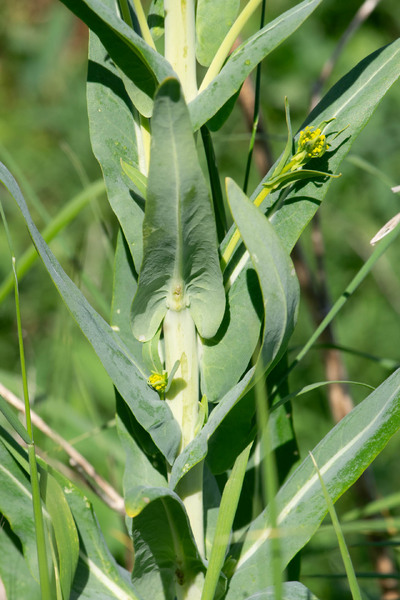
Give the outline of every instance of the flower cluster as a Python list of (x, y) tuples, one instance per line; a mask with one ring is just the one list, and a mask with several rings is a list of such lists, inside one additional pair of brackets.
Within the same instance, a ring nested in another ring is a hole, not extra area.
[(314, 158), (321, 157), (329, 147), (326, 140), (326, 136), (322, 133), (320, 128), (315, 128), (311, 126), (307, 126), (300, 134), (297, 153), (305, 152), (308, 159)]
[(160, 373), (153, 371), (148, 379), (147, 383), (154, 389), (158, 392), (163, 392), (166, 390), (168, 383), (168, 374), (165, 370), (163, 373)]

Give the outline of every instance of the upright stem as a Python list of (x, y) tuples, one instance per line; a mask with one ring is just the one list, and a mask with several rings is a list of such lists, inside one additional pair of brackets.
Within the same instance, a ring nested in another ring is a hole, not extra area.
[[(168, 310), (164, 322), (165, 366), (168, 373), (179, 359), (180, 364), (170, 388), (166, 395), (166, 399), (176, 420), (179, 424), (182, 433), (180, 451), (194, 439), (198, 415), (199, 397), (199, 373), (197, 351), (197, 338), (195, 326), (188, 308), (180, 310)], [(202, 463), (191, 470), (180, 482), (177, 491), (185, 505), (199, 551), (204, 556), (203, 502), (202, 495), (203, 466)]]
[(188, 104), (197, 94), (196, 69), (195, 42), (195, 0), (164, 0), (165, 16), (164, 26), (165, 28), (165, 57), (171, 64), (180, 80), (183, 88), (186, 101)]

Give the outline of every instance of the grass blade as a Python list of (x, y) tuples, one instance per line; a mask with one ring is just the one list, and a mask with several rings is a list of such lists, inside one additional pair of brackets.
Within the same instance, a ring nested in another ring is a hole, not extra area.
[(313, 463), (318, 476), (328, 509), (337, 538), (340, 550), (347, 576), (353, 600), (362, 600), (361, 593), (357, 581), (351, 559), (345, 540), (334, 506), (319, 469), (314, 457), (310, 451), (310, 457)]

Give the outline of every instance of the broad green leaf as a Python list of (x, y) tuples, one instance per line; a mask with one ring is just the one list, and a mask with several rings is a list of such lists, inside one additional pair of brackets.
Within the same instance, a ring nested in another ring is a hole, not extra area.
[[(400, 428), (400, 370), (399, 369), (334, 427), (316, 447), (313, 453), (329, 494), (334, 502), (350, 487), (385, 446), (391, 437)], [(327, 511), (326, 502), (312, 461), (308, 456), (279, 491), (276, 498), (278, 510), (277, 524), (280, 531), (282, 561), (285, 566), (309, 540), (318, 528)], [(273, 534), (269, 525), (269, 513), (267, 508), (253, 521), (241, 550), (239, 561), (228, 592), (227, 600), (239, 600), (239, 598), (248, 597), (271, 582), (271, 538)]]
[(32, 220), (24, 199), (16, 182), (5, 166), (0, 163), (0, 179), (13, 196), (23, 216), (38, 253), (72, 315), (91, 344), (117, 389), (134, 414), (136, 419), (148, 432), (168, 461), (173, 462), (180, 439), (179, 426), (175, 421), (168, 407), (147, 384), (147, 377), (115, 331), (94, 310), (81, 292), (66, 274), (42, 238)]
[(80, 541), (79, 560), (76, 575), (74, 579), (71, 596), (73, 598), (85, 598), (91, 600), (142, 600), (140, 594), (134, 590), (128, 573), (118, 566), (107, 547), (91, 504), (81, 491), (58, 473), (54, 473), (63, 489), (78, 530)]
[[(314, 159), (307, 166), (316, 170), (338, 173), (341, 162), (346, 156), (355, 140), (370, 118), (385, 94), (399, 77), (400, 71), (400, 39), (378, 50), (367, 57), (335, 84), (307, 118), (301, 128), (335, 117), (333, 121), (326, 126), (326, 132), (343, 130), (337, 138), (331, 142), (332, 147), (319, 159)], [(300, 184), (295, 185), (280, 208), (271, 216), (271, 221), (287, 250), (291, 251), (302, 232), (315, 213), (325, 196), (332, 182), (331, 177), (324, 182)], [(265, 211), (278, 200), (279, 193), (275, 193), (266, 199), (261, 208)], [(260, 190), (260, 185), (255, 191), (252, 197), (253, 200)]]
[(227, 197), (232, 214), (258, 276), (262, 293), (265, 317), (261, 349), (258, 359), (261, 363), (262, 372), (266, 372), (277, 356), (282, 354), (293, 331), (296, 321), (299, 298), (299, 286), (293, 264), (281, 241), (268, 220), (232, 180), (227, 179)]
[[(20, 465), (10, 453), (0, 439), (0, 511), (8, 521), (13, 532), (19, 539), (21, 543), (24, 556), (31, 574), (36, 581), (39, 582), (39, 577), (36, 542), (31, 490), (28, 470), (23, 470)], [(3, 439), (6, 435), (0, 427), (0, 432)]]
[[(400, 40), (368, 56), (338, 82), (321, 101), (304, 123), (302, 128), (309, 124), (317, 124), (336, 115), (336, 120), (329, 124), (331, 131), (347, 128), (332, 144), (332, 148), (322, 158), (308, 163), (314, 168), (335, 173), (360, 132), (369, 120), (381, 99), (398, 77), (400, 72)], [(247, 279), (252, 271), (250, 261), (239, 262), (241, 257), (240, 253), (233, 256), (231, 269), (234, 273), (227, 296), (227, 304), (232, 315), (249, 315), (243, 319), (225, 317), (221, 328), (217, 336), (218, 346), (203, 344), (203, 358), (202, 385), (204, 390), (211, 388), (214, 380), (218, 388), (219, 398), (223, 396), (232, 384), (241, 377), (250, 359), (258, 340), (261, 324), (261, 317), (254, 308), (254, 297), (247, 288)], [(281, 192), (272, 192), (261, 207), (265, 213), (284, 193), (286, 200), (276, 213), (272, 215), (271, 221), (285, 248), (290, 252), (297, 240), (323, 200), (333, 180), (329, 179), (325, 182), (298, 184), (292, 190)], [(233, 233), (232, 228), (221, 245), (221, 254)], [(254, 192), (251, 199), (255, 199), (267, 178), (268, 174)], [(230, 368), (232, 357), (241, 362)]]
[[(283, 584), (283, 594), (280, 600), (318, 600), (318, 598), (307, 588), (302, 584), (298, 582), (288, 582)], [(247, 600), (276, 600), (275, 590), (271, 587), (263, 591), (257, 592), (245, 599)]]
[(130, 313), (132, 301), (137, 289), (137, 276), (127, 242), (121, 230), (118, 233), (114, 261), (113, 286), (110, 323), (113, 329), (118, 335), (134, 357), (136, 362), (143, 373), (147, 373), (147, 368), (142, 357), (142, 344), (136, 340), (132, 333), (130, 322)]
[[(179, 497), (168, 489), (162, 488), (158, 490), (148, 490), (150, 503), (132, 521), (132, 534), (135, 551), (135, 560), (132, 581), (144, 598), (150, 597), (154, 600), (173, 600), (177, 597), (192, 597), (199, 598), (201, 588), (204, 578), (205, 567), (198, 553), (192, 534), (184, 506)], [(187, 595), (190, 588), (193, 596)]]
[(48, 471), (41, 474), (40, 482), (41, 494), (50, 517), (57, 550), (59, 575), (63, 598), (69, 598), (77, 566), (79, 555), (79, 541), (77, 529), (65, 496), (61, 487), (53, 476), (50, 467)]
[(231, 27), (238, 13), (240, 3), (239, 0), (220, 0), (216, 3), (215, 0), (198, 0), (196, 11), (196, 56), (199, 63), (204, 66), (209, 66), (214, 56), (225, 36)]
[(107, 189), (108, 199), (124, 233), (137, 271), (139, 270), (142, 258), (142, 228), (144, 204), (144, 197), (139, 187), (122, 171), (121, 160), (139, 169), (138, 146), (138, 135), (140, 140), (140, 134), (134, 109), (121, 81), (118, 71), (110, 60), (107, 51), (96, 35), (91, 32), (89, 43), (89, 60), (87, 84), (87, 98), (91, 145), (102, 170)]
[[(51, 474), (55, 477), (62, 489), (71, 511), (79, 534), (80, 543), (78, 564), (73, 583), (70, 597), (92, 600), (141, 600), (140, 596), (135, 592), (128, 574), (117, 565), (106, 545), (90, 502), (71, 482), (52, 469)], [(15, 533), (21, 541), (25, 559), (30, 567), (34, 565), (34, 571), (37, 572), (36, 549), (31, 495), (30, 490), (27, 455), (5, 432), (1, 432), (4, 442), (0, 441), (0, 510), (6, 517)], [(31, 599), (29, 595), (14, 596), (10, 595), (9, 600)], [(39, 461), (42, 476), (49, 468), (43, 461)], [(37, 588), (34, 584), (33, 591)]]
[(215, 334), (222, 319), (225, 307), (225, 297), (217, 249), (217, 234), (209, 191), (200, 167), (188, 113), (179, 82), (171, 77), (161, 85), (156, 95), (152, 125), (152, 136), (145, 216), (143, 226), (143, 260), (139, 276), (138, 290), (132, 304), (132, 325), (135, 336), (142, 341), (150, 340), (155, 334), (170, 305), (179, 309), (187, 305), (200, 336), (208, 338)]
[(214, 337), (208, 340), (201, 340), (202, 348), (200, 367), (201, 371), (201, 390), (210, 402), (218, 402), (239, 379), (246, 370), (259, 338), (263, 314), (262, 296), (256, 272), (248, 261), (246, 267), (242, 269), (234, 285), (230, 286), (227, 291), (226, 310), (220, 328)]
[(144, 40), (119, 18), (115, 10), (115, 3), (109, 0), (62, 0), (65, 5), (85, 23), (97, 35), (113, 62), (117, 65), (130, 81), (129, 90), (132, 101), (140, 113), (146, 117), (151, 117), (153, 104), (153, 98), (158, 82), (162, 81), (165, 77), (173, 75), (172, 67), (161, 55), (148, 46)]
[(22, 599), (37, 600), (43, 600), (38, 582), (34, 580), (29, 570), (22, 551), (20, 541), (13, 533), (4, 517), (3, 516), (0, 531), (0, 552), (1, 556), (0, 565), (0, 577), (5, 589), (7, 596), (7, 600), (18, 600)]
[(211, 82), (189, 105), (190, 112), (193, 129), (196, 130), (208, 121), (239, 89), (245, 79), (253, 70), (259, 62), (295, 31), (319, 4), (322, 0), (305, 0), (280, 16), (255, 34), (232, 53), (220, 72)]
[[(144, 436), (149, 435), (144, 431), (139, 431), (139, 426), (135, 421), (131, 412), (121, 398), (117, 394), (117, 412), (116, 421), (118, 434), (123, 448), (126, 454), (126, 458), (123, 482), (126, 503), (128, 498), (132, 499), (138, 489), (167, 487), (167, 480), (165, 470), (165, 461), (160, 462), (160, 458), (151, 446)], [(133, 513), (133, 501), (129, 500), (132, 510), (129, 512)]]
[(254, 372), (253, 367), (238, 384), (232, 389), (228, 393), (214, 409), (211, 413), (207, 422), (192, 442), (187, 446), (177, 458), (172, 469), (169, 484), (173, 490), (181, 478), (193, 467), (202, 461), (207, 454), (208, 443), (211, 437), (241, 397), (250, 382)]

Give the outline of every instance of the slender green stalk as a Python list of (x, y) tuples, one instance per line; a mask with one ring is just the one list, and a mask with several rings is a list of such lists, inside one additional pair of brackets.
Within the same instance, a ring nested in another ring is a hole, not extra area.
[(332, 321), (350, 297), (364, 280), (380, 257), (385, 253), (389, 246), (393, 243), (400, 233), (400, 228), (398, 224), (397, 227), (392, 231), (381, 241), (365, 264), (361, 268), (331, 309), (312, 335), (289, 367), (285, 378), (291, 371), (304, 357), (325, 329)]
[[(163, 324), (165, 355), (165, 368), (168, 373), (174, 368), (176, 361), (180, 362), (171, 386), (166, 394), (166, 400), (181, 430), (181, 443), (179, 453), (195, 438), (199, 407), (199, 372), (197, 350), (197, 338), (195, 326), (188, 308), (184, 307), (180, 310), (168, 310)], [(202, 463), (194, 468), (183, 478), (177, 491), (185, 505), (197, 545), (202, 556), (205, 556), (203, 521), (203, 501), (202, 497), (203, 467)]]
[[(133, 4), (135, 9), (136, 15), (140, 28), (143, 38), (149, 46), (156, 50), (155, 45), (148, 26), (146, 17), (140, 0), (133, 0)], [(130, 12), (128, 0), (119, 0), (121, 15), (124, 21), (133, 29), (133, 24)]]
[[(44, 240), (48, 243), (75, 218), (90, 201), (105, 191), (104, 180), (98, 180), (70, 200), (67, 204), (57, 215), (44, 229), (42, 233)], [(38, 256), (35, 248), (32, 245), (22, 256), (19, 260), (16, 266), (16, 273), (19, 280), (26, 274)], [(15, 278), (14, 274), (12, 271), (4, 280), (0, 286), (0, 304), (14, 288)]]
[(239, 455), (236, 460), (228, 480), (224, 488), (219, 509), (215, 531), (209, 562), (202, 593), (201, 600), (213, 600), (223, 565), (230, 537), (231, 531), (239, 500), (250, 452), (253, 442), (251, 442)]
[(165, 36), (165, 58), (169, 61), (179, 78), (182, 85), (187, 104), (197, 95), (196, 66), (195, 43), (195, 0), (164, 0), (165, 16), (164, 26)]
[[(247, 193), (247, 191), (252, 161), (253, 151), (258, 127), (259, 117), (261, 86), (261, 63), (258, 63), (256, 71), (256, 80), (255, 89), (254, 108), (253, 123), (251, 136), (247, 160), (243, 189), (244, 193)], [(265, 7), (266, 1), (262, 0), (262, 6), (260, 24), (260, 29), (262, 29), (264, 25), (265, 15)]]
[(199, 89), (199, 94), (203, 91), (219, 73), (236, 39), (247, 22), (258, 7), (262, 0), (250, 0), (235, 21), (225, 37), (208, 69)]
[(142, 5), (141, 0), (133, 0), (133, 3), (141, 31), (143, 37), (147, 44), (155, 50), (156, 49), (147, 21)]
[(272, 394), (272, 400), (283, 382), (285, 381), (291, 372), (300, 362), (314, 344), (325, 329), (332, 321), (350, 297), (364, 280), (380, 257), (385, 253), (389, 246), (393, 243), (400, 233), (399, 223), (392, 231), (381, 240), (373, 253), (367, 261), (361, 268), (331, 309), (290, 365), (285, 375), (277, 385)]
[(319, 478), (321, 486), (332, 522), (337, 538), (342, 558), (346, 572), (353, 600), (362, 600), (361, 593), (357, 581), (351, 559), (339, 521), (331, 498), (322, 477), (314, 457), (310, 451), (310, 457), (313, 463)]
[(26, 420), (26, 429), (31, 442), (28, 446), (28, 452), (34, 517), (40, 582), (42, 600), (52, 600), (51, 588), (48, 569), (45, 535), (38, 473), (36, 459), (30, 408), (26, 368), (19, 297), (18, 281), (16, 267), (16, 261), (12, 246), (11, 237), (8, 228), (8, 226), (2, 205), (0, 201), (0, 210), (12, 259), (12, 267), (14, 279), (15, 299), (21, 371), (22, 378)]

